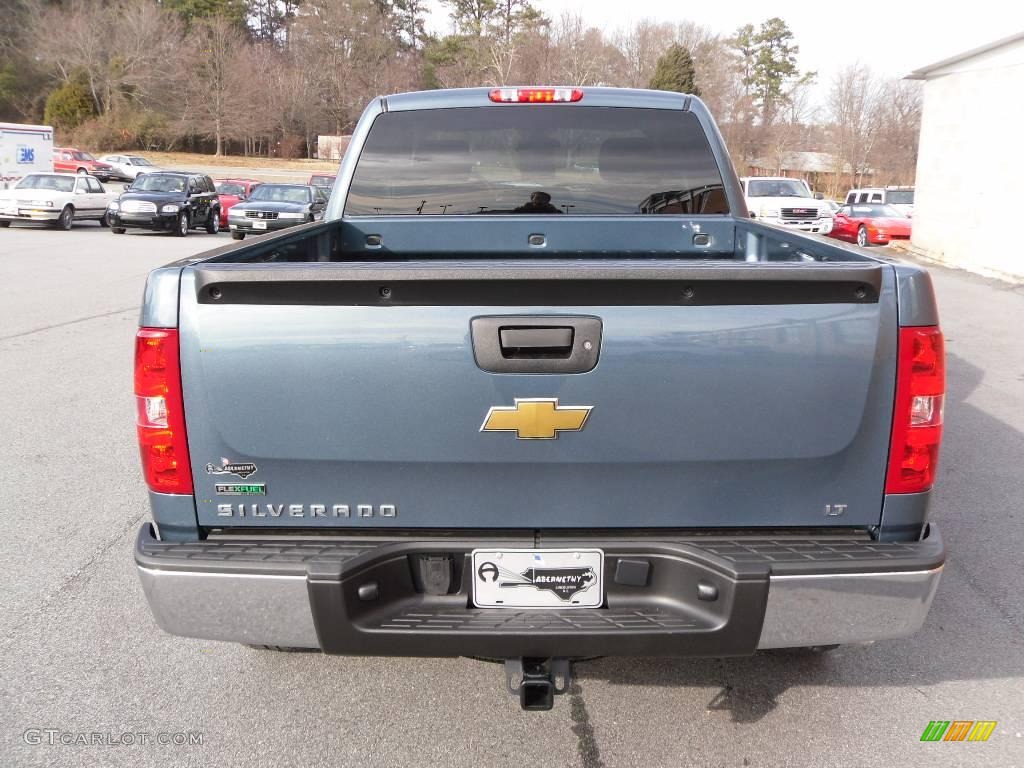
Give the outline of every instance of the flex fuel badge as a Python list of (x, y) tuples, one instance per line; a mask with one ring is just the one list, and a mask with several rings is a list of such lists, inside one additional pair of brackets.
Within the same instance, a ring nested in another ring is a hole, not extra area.
[(254, 484), (215, 484), (215, 490), (218, 495), (232, 495), (239, 496), (266, 495), (266, 484), (262, 483)]
[(230, 474), (235, 475), (244, 480), (258, 471), (257, 465), (251, 462), (245, 463), (231, 462), (229, 459), (221, 457), (221, 467), (219, 467), (209, 462), (206, 466), (206, 472), (211, 475), (217, 475)]

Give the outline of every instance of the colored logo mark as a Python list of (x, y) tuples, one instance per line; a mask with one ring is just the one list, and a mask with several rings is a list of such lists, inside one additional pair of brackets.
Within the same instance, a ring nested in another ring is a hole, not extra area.
[(997, 721), (930, 721), (921, 736), (920, 741), (936, 742), (941, 741), (987, 741), (997, 725)]

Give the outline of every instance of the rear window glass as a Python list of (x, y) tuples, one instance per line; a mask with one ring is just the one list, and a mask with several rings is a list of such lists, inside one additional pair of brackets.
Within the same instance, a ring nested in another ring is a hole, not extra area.
[(887, 203), (892, 204), (904, 204), (909, 205), (914, 203), (914, 190), (891, 190), (887, 192)]
[(517, 105), (505, 107), (481, 107), (384, 113), (376, 118), (359, 159), (346, 202), (345, 215), (560, 214), (727, 214), (728, 208), (720, 173), (696, 116), (682, 111), (628, 108)]

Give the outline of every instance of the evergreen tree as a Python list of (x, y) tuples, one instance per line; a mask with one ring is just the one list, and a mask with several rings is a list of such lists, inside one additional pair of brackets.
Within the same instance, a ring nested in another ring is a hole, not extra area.
[(678, 92), (700, 96), (696, 83), (696, 76), (693, 58), (688, 50), (677, 43), (673, 43), (658, 60), (655, 71), (651, 79), (648, 87), (652, 89)]

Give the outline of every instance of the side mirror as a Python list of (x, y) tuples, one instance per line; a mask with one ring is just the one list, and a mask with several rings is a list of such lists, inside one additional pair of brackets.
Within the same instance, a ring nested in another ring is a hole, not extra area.
[(756, 213), (753, 211), (748, 211), (749, 218), (754, 219), (756, 219)]
[(815, 200), (823, 200), (825, 195), (821, 192), (815, 192), (813, 196)]

